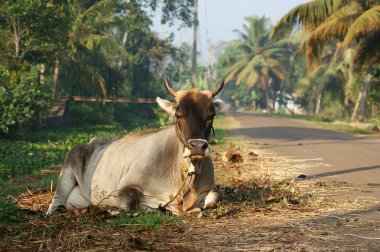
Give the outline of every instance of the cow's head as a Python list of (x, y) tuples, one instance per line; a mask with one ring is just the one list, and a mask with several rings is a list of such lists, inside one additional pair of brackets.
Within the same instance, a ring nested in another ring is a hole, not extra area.
[(167, 78), (165, 81), (165, 87), (169, 94), (175, 98), (175, 102), (171, 102), (157, 97), (157, 101), (160, 106), (172, 116), (176, 118), (175, 126), (179, 140), (184, 144), (184, 157), (189, 157), (193, 160), (200, 159), (207, 157), (209, 153), (208, 142), (211, 132), (214, 117), (216, 113), (216, 109), (212, 100), (221, 90), (225, 84), (223, 79), (212, 91), (200, 91), (197, 89), (193, 89), (182, 91), (178, 91), (173, 88)]

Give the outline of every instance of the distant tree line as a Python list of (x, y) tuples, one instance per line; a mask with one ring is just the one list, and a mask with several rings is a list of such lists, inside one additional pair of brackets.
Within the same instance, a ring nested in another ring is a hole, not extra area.
[(380, 1), (372, 0), (341, 0), (337, 1), (325, 0), (314, 0), (297, 6), (287, 13), (275, 26), (271, 26), (270, 20), (264, 17), (248, 17), (242, 31), (237, 31), (241, 38), (227, 44), (218, 58), (216, 65), (219, 75), (227, 76), (229, 84), (225, 90), (225, 97), (236, 105), (253, 106), (257, 105), (263, 109), (274, 110), (276, 105), (280, 106), (289, 98), (289, 94), (294, 94), (296, 103), (300, 104), (306, 112), (321, 116), (325, 116), (362, 121), (379, 118), (380, 88), (379, 84), (380, 76)]

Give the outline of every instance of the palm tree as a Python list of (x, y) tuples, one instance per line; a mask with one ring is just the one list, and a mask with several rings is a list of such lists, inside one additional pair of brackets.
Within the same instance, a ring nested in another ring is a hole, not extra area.
[(92, 93), (100, 94), (104, 97), (107, 93), (107, 84), (103, 73), (99, 69), (107, 69), (109, 64), (106, 60), (103, 48), (112, 48), (111, 51), (115, 51), (122, 55), (126, 53), (121, 44), (116, 42), (112, 36), (112, 30), (117, 24), (121, 22), (121, 17), (117, 13), (117, 9), (119, 5), (118, 1), (110, 0), (102, 0), (89, 4), (79, 0), (72, 4), (76, 15), (72, 22), (72, 25), (68, 35), (69, 39), (65, 49), (56, 53), (52, 87), (53, 99), (56, 95), (57, 85), (61, 71), (62, 64), (62, 60), (67, 61), (67, 65), (71, 70), (65, 71), (66, 75), (77, 75), (64, 77), (70, 79), (69, 85), (76, 89), (81, 88), (84, 90), (93, 90)]
[[(378, 62), (380, 58), (380, 45), (378, 42), (380, 38), (380, 0), (315, 0), (300, 5), (288, 12), (275, 26), (271, 34), (271, 38), (280, 37), (287, 33), (289, 34), (295, 26), (300, 26), (310, 34), (305, 38), (307, 64), (310, 70), (314, 69), (318, 66), (322, 49), (328, 42), (337, 39), (343, 43), (338, 43), (337, 49), (341, 51), (352, 45), (356, 46), (356, 52), (352, 60), (356, 63), (358, 69), (368, 68), (374, 62)], [(359, 96), (360, 99), (364, 100), (372, 78), (368, 75), (365, 79), (363, 88)], [(362, 113), (359, 119), (365, 119)], [(359, 110), (364, 113), (364, 107)], [(361, 101), (362, 107), (366, 102)], [(357, 110), (354, 110), (354, 116)]]
[(248, 89), (257, 84), (259, 84), (265, 91), (267, 109), (269, 108), (270, 100), (270, 87), (275, 78), (289, 84), (289, 80), (285, 65), (282, 61), (289, 53), (288, 47), (284, 46), (287, 43), (272, 43), (269, 39), (270, 19), (263, 17), (247, 17), (245, 21), (249, 22), (243, 26), (243, 32), (237, 31), (241, 38), (240, 40), (235, 42), (235, 49), (236, 53), (235, 57), (236, 61), (230, 68), (226, 81), (235, 80), (237, 85), (244, 82)]

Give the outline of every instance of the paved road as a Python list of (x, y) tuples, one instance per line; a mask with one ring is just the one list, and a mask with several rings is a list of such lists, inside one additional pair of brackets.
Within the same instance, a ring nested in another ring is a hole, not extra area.
[(380, 138), (373, 138), (355, 137), (349, 134), (323, 129), (313, 127), (301, 120), (278, 117), (274, 117), (249, 113), (230, 113), (238, 123), (238, 126), (232, 130), (232, 132), (252, 139), (253, 142), (260, 144), (261, 148), (267, 148), (281, 155), (292, 156), (296, 158), (309, 159), (321, 158), (321, 162), (328, 164), (330, 167), (323, 166), (317, 167), (311, 171), (304, 171), (308, 177), (317, 177), (337, 181), (344, 181), (360, 189), (358, 195), (363, 196), (363, 192), (366, 197), (373, 197), (380, 201)]

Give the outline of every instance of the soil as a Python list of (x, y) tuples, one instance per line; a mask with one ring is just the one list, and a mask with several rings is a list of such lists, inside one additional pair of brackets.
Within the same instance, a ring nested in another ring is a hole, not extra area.
[[(214, 146), (212, 154), (216, 171), (216, 178), (222, 197), (222, 202), (216, 209), (205, 211), (201, 214), (185, 217), (180, 225), (167, 225), (158, 230), (141, 229), (137, 231), (94, 228), (85, 221), (88, 215), (99, 221), (100, 216), (107, 220), (104, 214), (91, 211), (84, 215), (76, 213), (71, 216), (62, 216), (67, 222), (30, 217), (32, 233), (44, 227), (54, 227), (50, 234), (30, 235), (23, 239), (14, 231), (10, 232), (17, 238), (11, 238), (5, 243), (0, 243), (0, 250), (9, 251), (39, 250), (44, 251), (124, 251), (128, 250), (181, 251), (354, 251), (380, 251), (380, 208), (378, 191), (380, 162), (378, 155), (380, 148), (380, 140), (360, 138), (338, 132), (314, 128), (299, 120), (264, 116), (245, 113), (235, 113), (226, 118), (232, 123), (227, 123), (230, 134), (224, 139), (222, 144)], [(33, 192), (27, 192), (18, 198), (19, 208), (43, 213), (52, 194), (50, 189)], [(0, 225), (0, 231), (8, 227)]]

